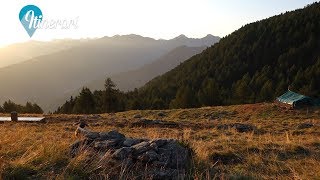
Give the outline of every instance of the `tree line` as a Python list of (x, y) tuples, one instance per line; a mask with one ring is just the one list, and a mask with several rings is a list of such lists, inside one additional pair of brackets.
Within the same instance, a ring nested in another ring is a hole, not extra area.
[(43, 111), (41, 107), (35, 103), (32, 103), (28, 102), (24, 105), (17, 104), (13, 102), (10, 100), (6, 101), (5, 101), (1, 107), (0, 105), (0, 113), (10, 113), (14, 111), (18, 112), (19, 113), (32, 113), (39, 114), (43, 113)]
[(105, 90), (97, 90), (93, 92), (89, 89), (84, 86), (78, 96), (74, 98), (71, 95), (70, 99), (65, 102), (62, 106), (57, 109), (55, 113), (73, 114), (88, 114), (110, 112), (116, 112), (125, 110), (129, 107), (126, 106), (127, 103), (126, 94), (117, 89), (115, 83), (108, 77), (105, 81)]

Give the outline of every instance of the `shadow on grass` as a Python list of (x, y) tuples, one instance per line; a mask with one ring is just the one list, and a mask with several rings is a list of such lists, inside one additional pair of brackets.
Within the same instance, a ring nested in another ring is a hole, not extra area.
[(4, 169), (0, 179), (34, 179), (38, 172), (33, 168), (35, 167), (20, 165), (16, 165), (18, 166), (11, 166), (7, 167)]

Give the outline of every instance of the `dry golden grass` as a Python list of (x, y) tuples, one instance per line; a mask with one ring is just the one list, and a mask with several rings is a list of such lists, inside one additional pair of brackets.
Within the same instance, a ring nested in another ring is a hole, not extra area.
[[(236, 179), (240, 178), (251, 179), (320, 179), (320, 110), (315, 109), (291, 111), (279, 108), (273, 104), (256, 104), (254, 105), (245, 105), (221, 107), (209, 107), (197, 109), (190, 109), (155, 111), (131, 111), (112, 114), (103, 114), (98, 120), (90, 115), (88, 121), (93, 131), (104, 131), (117, 130), (128, 137), (151, 138), (170, 138), (177, 139), (186, 144), (193, 150), (193, 166), (190, 170), (189, 179)], [(124, 179), (132, 179), (131, 173), (120, 167), (113, 169), (103, 169), (97, 159), (103, 160), (103, 157), (88, 159), (85, 153), (71, 159), (68, 154), (69, 145), (76, 140), (73, 133), (75, 129), (74, 124), (82, 115), (48, 115), (46, 123), (17, 123), (7, 122), (0, 124), (0, 179), (20, 179), (82, 179), (89, 176), (93, 178), (109, 178), (114, 171), (120, 172), (118, 177)], [(134, 114), (141, 114), (143, 118), (152, 119), (160, 119), (175, 122), (181, 125), (180, 127), (129, 127), (130, 122), (134, 121)], [(241, 133), (232, 128), (219, 131), (218, 126), (232, 123), (240, 123), (254, 125), (256, 130), (245, 133)], [(302, 123), (312, 123), (313, 127), (302, 127)], [(162, 117), (157, 116), (159, 112), (163, 112), (166, 116)]]

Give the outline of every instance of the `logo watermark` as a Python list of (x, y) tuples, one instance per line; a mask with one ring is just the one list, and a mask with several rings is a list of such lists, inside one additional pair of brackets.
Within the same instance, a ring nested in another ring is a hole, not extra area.
[(43, 18), (43, 14), (40, 8), (34, 5), (28, 5), (23, 7), (20, 11), (19, 15), (19, 19), (22, 25), (27, 32), (30, 37), (32, 37), (36, 30), (39, 29), (70, 29), (72, 28), (76, 29), (78, 28), (78, 24), (79, 18), (77, 17), (73, 19), (52, 19), (48, 20)]

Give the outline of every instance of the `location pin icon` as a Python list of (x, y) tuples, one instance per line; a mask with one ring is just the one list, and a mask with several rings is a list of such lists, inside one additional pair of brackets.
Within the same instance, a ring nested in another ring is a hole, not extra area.
[(19, 19), (22, 25), (27, 32), (30, 37), (33, 35), (39, 26), (40, 22), (41, 22), (43, 17), (42, 12), (37, 6), (33, 5), (26, 5), (28, 6), (24, 6), (20, 11), (19, 15)]

